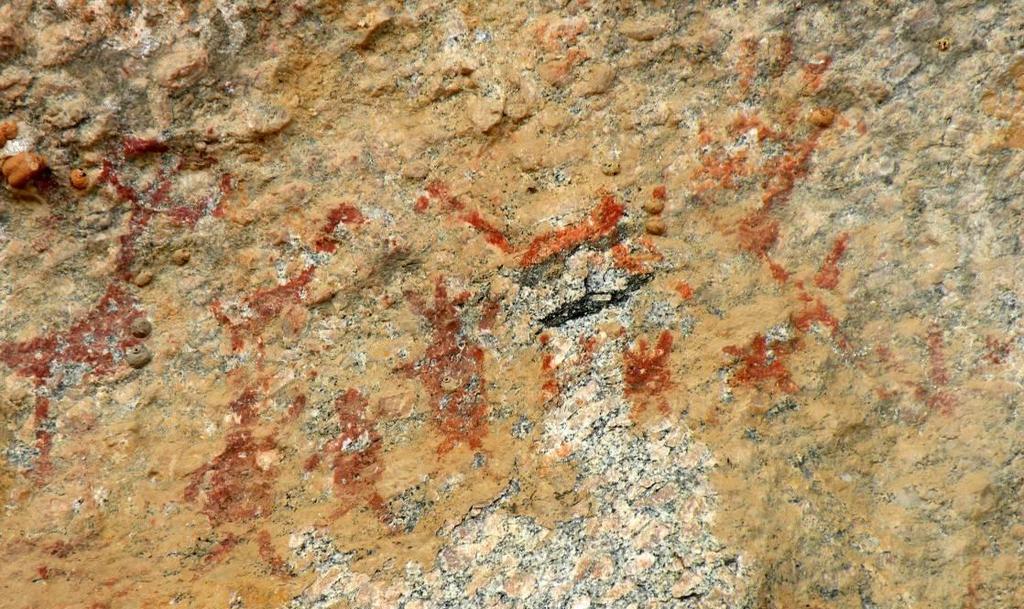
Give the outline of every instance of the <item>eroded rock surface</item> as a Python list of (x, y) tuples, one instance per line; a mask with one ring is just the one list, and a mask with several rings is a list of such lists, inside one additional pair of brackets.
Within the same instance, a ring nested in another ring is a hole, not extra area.
[(1024, 606), (1024, 470), (1021, 215), (1024, 197), (1024, 6), (1014, 2), (775, 3), (354, 1), (60, 2), (13, 0), (0, 7), (0, 449), (0, 578), (5, 606), (29, 609), (178, 607), (248, 609), (504, 607), (975, 609)]

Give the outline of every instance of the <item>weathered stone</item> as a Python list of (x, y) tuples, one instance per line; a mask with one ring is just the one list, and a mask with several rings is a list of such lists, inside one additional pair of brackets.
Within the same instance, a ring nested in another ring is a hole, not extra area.
[(183, 40), (177, 43), (162, 55), (153, 67), (153, 75), (157, 82), (170, 89), (175, 90), (186, 88), (199, 80), (207, 69), (209, 61), (208, 51), (198, 41), (190, 40)]
[(46, 162), (40, 155), (30, 152), (22, 152), (3, 160), (0, 169), (7, 183), (14, 188), (24, 188), (34, 178), (40, 175), (47, 167)]
[(18, 607), (470, 608), (1024, 607), (1021, 424), (1015, 395), (1023, 382), (1020, 205), (1024, 197), (1024, 71), (1021, 3), (663, 2), (101, 2), (0, 2), (0, 118), (17, 123), (18, 134), (4, 136), (0, 220), (0, 488), (0, 582)]

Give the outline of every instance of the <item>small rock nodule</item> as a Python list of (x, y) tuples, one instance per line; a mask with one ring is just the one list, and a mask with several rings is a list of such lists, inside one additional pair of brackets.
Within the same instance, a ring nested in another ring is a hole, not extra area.
[(75, 168), (69, 174), (69, 182), (71, 186), (77, 190), (85, 190), (89, 185), (89, 179), (87, 173), (83, 170), (79, 168)]
[(14, 188), (24, 188), (34, 178), (41, 174), (47, 167), (46, 161), (39, 155), (32, 152), (22, 152), (4, 160), (0, 170), (9, 185)]
[(132, 335), (137, 338), (144, 338), (150, 335), (152, 331), (152, 324), (146, 318), (136, 318), (130, 325), (130, 331)]
[(151, 361), (151, 352), (143, 345), (134, 345), (136, 346), (129, 347), (126, 352), (126, 362), (133, 368), (138, 369), (143, 367)]
[(16, 122), (9, 120), (0, 122), (0, 147), (5, 146), (7, 141), (15, 139), (18, 134), (18, 128)]
[(178, 249), (173, 252), (171, 256), (172, 261), (175, 265), (179, 266), (183, 266), (189, 262), (191, 258), (191, 255), (189, 251), (185, 249)]
[(665, 222), (659, 217), (655, 216), (648, 219), (645, 224), (645, 229), (648, 234), (659, 236), (664, 235), (667, 229)]

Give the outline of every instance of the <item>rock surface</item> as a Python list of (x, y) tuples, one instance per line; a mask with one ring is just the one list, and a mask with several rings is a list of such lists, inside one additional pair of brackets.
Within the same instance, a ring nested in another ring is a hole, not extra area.
[(5, 606), (28, 609), (212, 608), (249, 609), (505, 607), (974, 609), (1024, 606), (1024, 453), (1021, 216), (1024, 202), (1024, 6), (1016, 2), (769, 3), (352, 1), (48, 2), (13, 0), (0, 7), (0, 117), (5, 180), (0, 196), (0, 495), (0, 578)]

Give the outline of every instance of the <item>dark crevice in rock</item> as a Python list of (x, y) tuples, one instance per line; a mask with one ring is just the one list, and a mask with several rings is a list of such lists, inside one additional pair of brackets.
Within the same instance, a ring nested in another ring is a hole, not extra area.
[(587, 292), (582, 298), (566, 303), (540, 320), (541, 324), (546, 327), (559, 327), (570, 321), (583, 318), (597, 313), (610, 306), (620, 305), (625, 302), (638, 290), (653, 279), (653, 274), (631, 275), (627, 280), (626, 287), (621, 290), (606, 292)]

